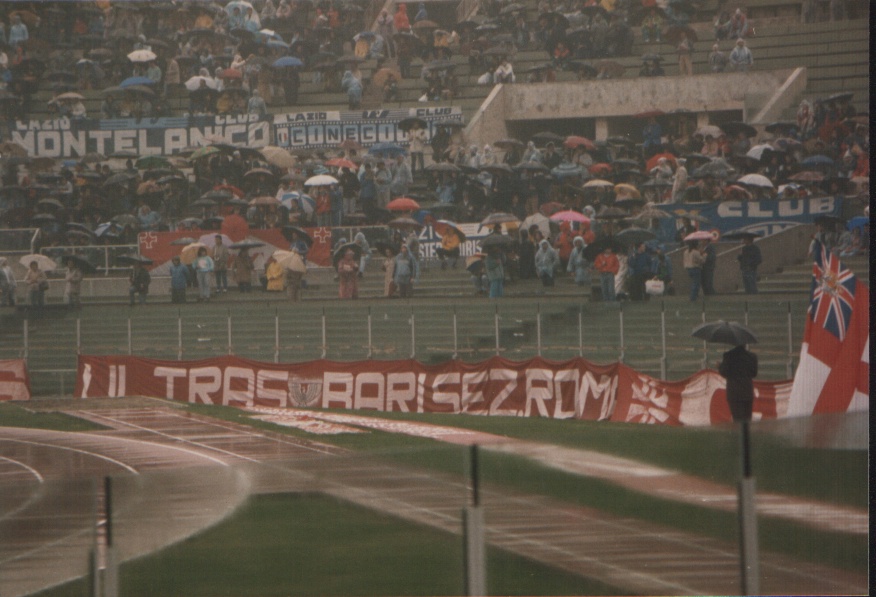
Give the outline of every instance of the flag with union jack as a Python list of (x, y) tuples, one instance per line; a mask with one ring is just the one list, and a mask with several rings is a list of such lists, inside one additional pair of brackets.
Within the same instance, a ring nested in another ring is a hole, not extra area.
[(869, 289), (859, 281), (853, 272), (843, 265), (838, 257), (816, 241), (814, 248), (813, 276), (811, 294), (799, 364), (795, 375), (789, 403), (788, 416), (799, 416), (821, 413), (869, 410)]

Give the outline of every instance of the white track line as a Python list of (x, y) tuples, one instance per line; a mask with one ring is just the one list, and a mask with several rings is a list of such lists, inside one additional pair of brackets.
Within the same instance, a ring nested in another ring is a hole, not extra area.
[(44, 482), (43, 476), (35, 469), (23, 462), (5, 457), (0, 456), (0, 460), (6, 461), (22, 467), (35, 476), (40, 483)]
[(57, 449), (70, 451), (94, 457), (111, 463), (123, 468), (136, 475), (140, 473), (136, 469), (116, 459), (100, 454), (86, 450), (55, 444), (31, 441), (19, 439), (7, 438), (0, 438), (0, 442), (4, 441), (9, 442), (20, 443)]

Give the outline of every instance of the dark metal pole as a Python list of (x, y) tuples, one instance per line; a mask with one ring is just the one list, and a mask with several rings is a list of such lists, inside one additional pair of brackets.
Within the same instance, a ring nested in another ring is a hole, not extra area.
[(478, 457), (478, 448), (477, 444), (472, 444), (470, 447), (471, 473), (472, 501), (474, 506), (479, 506), (479, 480)]
[(104, 507), (106, 518), (105, 526), (106, 546), (110, 548), (113, 544), (112, 525), (112, 479), (109, 475), (104, 478)]

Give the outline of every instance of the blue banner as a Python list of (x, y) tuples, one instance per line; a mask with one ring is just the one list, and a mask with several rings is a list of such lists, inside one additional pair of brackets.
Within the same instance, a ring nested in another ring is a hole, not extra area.
[[(722, 234), (732, 231), (741, 230), (759, 233), (765, 236), (776, 233), (784, 229), (801, 224), (811, 224), (817, 216), (826, 215), (842, 217), (842, 196), (824, 196), (799, 199), (752, 201), (725, 201), (710, 203), (659, 205), (657, 207), (674, 214), (681, 210), (708, 218), (708, 223), (699, 224), (700, 229), (717, 230)], [(660, 221), (661, 230), (660, 239), (666, 241), (674, 240), (678, 224), (676, 218), (665, 218)]]

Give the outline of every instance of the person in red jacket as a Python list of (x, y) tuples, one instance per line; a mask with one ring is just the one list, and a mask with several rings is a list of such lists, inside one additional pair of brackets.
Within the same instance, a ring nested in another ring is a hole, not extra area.
[(397, 10), (394, 16), (394, 26), (396, 32), (402, 32), (409, 31), (411, 27), (406, 10), (406, 4), (398, 4)]
[(594, 269), (600, 273), (600, 281), (603, 301), (616, 301), (615, 286), (615, 276), (619, 269), (619, 262), (611, 247), (606, 247), (603, 252), (596, 257), (594, 264)]

